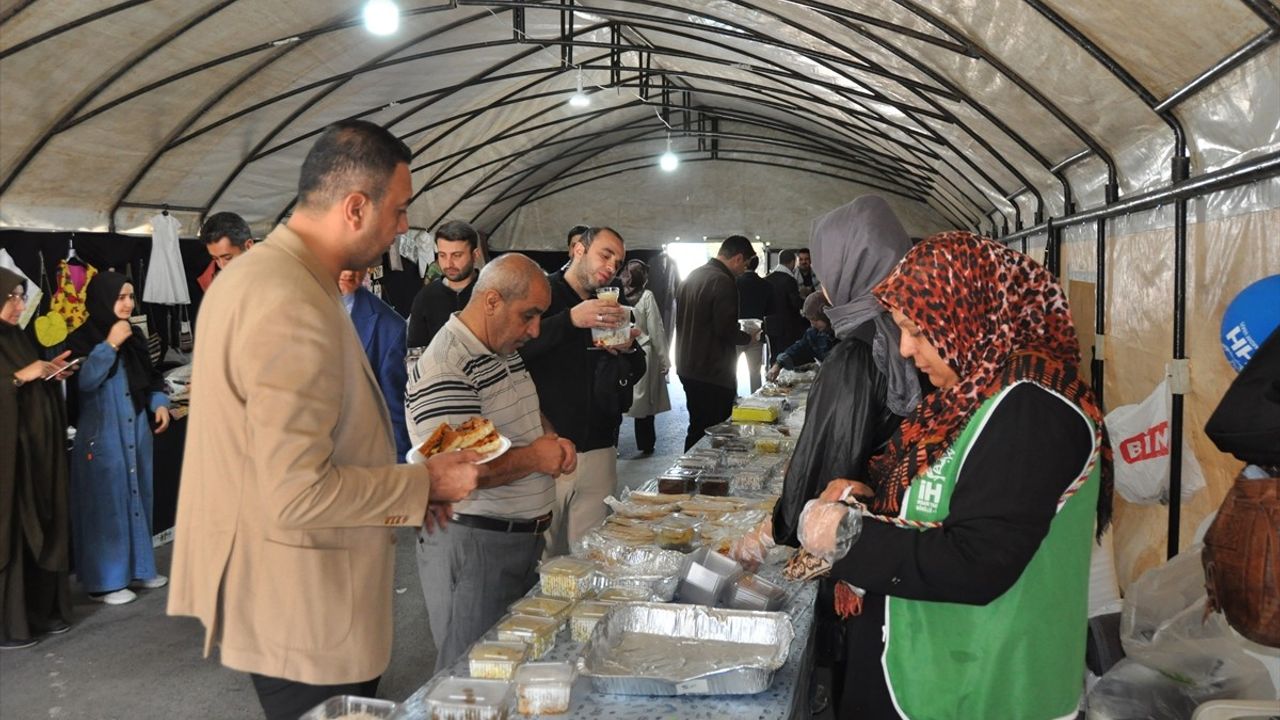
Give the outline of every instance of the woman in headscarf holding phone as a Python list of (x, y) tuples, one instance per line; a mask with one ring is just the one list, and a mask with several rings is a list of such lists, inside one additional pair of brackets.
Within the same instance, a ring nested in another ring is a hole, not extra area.
[(936, 389), (903, 421), (884, 452), (871, 460), (869, 476), (876, 495), (866, 507), (818, 499), (800, 525), (801, 542), (816, 555), (835, 546), (837, 527), (844, 527), (845, 554), (831, 553), (831, 577), (863, 591), (862, 616), (883, 625), (883, 633), (867, 634), (854, 652), (881, 656), (879, 670), (847, 676), (842, 718), (1014, 718), (1032, 720), (1074, 717), (1082, 688), (1091, 539), (1108, 525), (1111, 505), (1110, 455), (1100, 408), (1078, 374), (1080, 354), (1065, 295), (1053, 275), (1025, 255), (965, 231), (938, 234), (917, 245), (873, 292), (901, 328), (900, 353), (925, 372)]
[(152, 435), (168, 429), (169, 416), (163, 380), (151, 362), (145, 340), (129, 321), (135, 302), (133, 285), (121, 274), (102, 271), (88, 285), (86, 304), (89, 313), (86, 322), (69, 336), (68, 343), (74, 357), (85, 358), (77, 379), (80, 392), (79, 424), (71, 459), (71, 508), (77, 579), (92, 599), (109, 604), (124, 604), (137, 598), (130, 587), (162, 588), (168, 580), (157, 573), (152, 546)]
[(3, 296), (0, 324), (0, 443), (0, 649), (19, 649), (36, 645), (38, 632), (59, 633), (68, 630), (71, 613), (69, 582), (69, 538), (67, 496), (68, 473), (65, 450), (66, 420), (58, 380), (67, 377), (71, 371), (64, 366), (65, 354), (52, 362), (41, 361), (35, 346), (18, 323), (26, 302), (24, 277), (0, 267), (0, 292)]

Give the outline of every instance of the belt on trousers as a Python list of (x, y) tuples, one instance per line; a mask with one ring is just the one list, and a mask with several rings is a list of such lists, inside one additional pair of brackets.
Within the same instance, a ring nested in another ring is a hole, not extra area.
[(540, 517), (529, 519), (502, 519), (483, 516), (452, 513), (451, 518), (452, 522), (468, 527), (496, 532), (519, 533), (540, 533), (548, 529), (551, 523), (552, 513), (547, 513)]

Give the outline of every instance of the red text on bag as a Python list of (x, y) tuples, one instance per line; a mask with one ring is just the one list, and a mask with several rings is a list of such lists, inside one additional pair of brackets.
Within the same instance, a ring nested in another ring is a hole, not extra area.
[(1145, 431), (1122, 441), (1119, 446), (1123, 460), (1130, 464), (1151, 459), (1169, 454), (1168, 433), (1168, 421), (1164, 421), (1149, 428)]

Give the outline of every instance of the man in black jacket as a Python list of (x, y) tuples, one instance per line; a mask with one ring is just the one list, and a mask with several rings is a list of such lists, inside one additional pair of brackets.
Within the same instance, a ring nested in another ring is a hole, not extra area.
[(736, 392), (736, 368), (737, 346), (746, 346), (753, 337), (739, 329), (736, 278), (744, 273), (756, 254), (746, 236), (734, 235), (723, 241), (716, 257), (691, 272), (679, 289), (677, 296), (677, 371), (685, 390), (689, 416), (685, 447), (687, 451), (704, 435), (705, 429), (730, 417)]
[[(773, 312), (774, 297), (772, 288), (757, 272), (760, 257), (756, 256), (752, 259), (744, 273), (738, 277), (736, 282), (739, 301), (739, 319), (744, 320), (755, 320), (762, 324), (765, 317)], [(763, 346), (758, 336), (740, 351), (746, 356), (750, 389), (753, 393), (762, 386)]]
[(588, 228), (573, 246), (569, 266), (549, 276), (552, 302), (542, 317), (540, 336), (526, 344), (520, 351), (537, 387), (541, 409), (557, 434), (572, 441), (578, 452), (577, 470), (561, 476), (557, 483), (557, 499), (547, 539), (547, 556), (566, 554), (573, 543), (607, 516), (604, 498), (615, 492), (617, 473), (617, 436), (623, 412), (629, 407), (633, 384), (645, 374), (645, 355), (630, 341), (619, 347), (597, 350), (592, 343), (591, 328), (615, 328), (629, 321), (629, 310), (613, 301), (594, 299), (595, 291), (607, 286), (623, 263), (625, 252), (622, 236), (610, 228)]
[(788, 249), (781, 252), (779, 262), (765, 278), (773, 292), (772, 311), (765, 317), (765, 333), (770, 346), (769, 361), (770, 366), (778, 362), (778, 356), (798, 340), (802, 336), (807, 324), (801, 314), (803, 302), (794, 273), (797, 262), (797, 252)]
[(449, 221), (439, 227), (435, 232), (436, 259), (444, 275), (423, 287), (414, 298), (410, 312), (407, 336), (410, 362), (417, 357), (453, 313), (461, 310), (469, 301), (477, 274), (476, 265), (480, 258), (478, 233), (470, 224), (460, 221)]

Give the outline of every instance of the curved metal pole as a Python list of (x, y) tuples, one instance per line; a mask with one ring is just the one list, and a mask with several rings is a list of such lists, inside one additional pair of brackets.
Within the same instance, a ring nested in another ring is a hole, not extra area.
[(222, 0), (196, 14), (183, 23), (176, 29), (145, 48), (124, 62), (102, 82), (72, 102), (70, 109), (62, 112), (59, 116), (31, 146), (22, 154), (9, 173), (0, 184), (0, 197), (5, 192), (35, 157), (59, 131), (62, 124), (74, 118), (78, 112), (108, 87), (129, 71), (172, 41), (229, 5), (233, 4), (237, 0)]
[[(0, 52), (0, 60), (15, 54), (35, 45), (81, 26), (148, 2), (151, 0), (129, 0), (102, 9), (87, 15), (81, 16), (26, 40)], [(0, 19), (0, 24), (6, 22), (19, 12), (34, 4), (34, 0), (23, 2), (5, 13), (3, 19)]]

